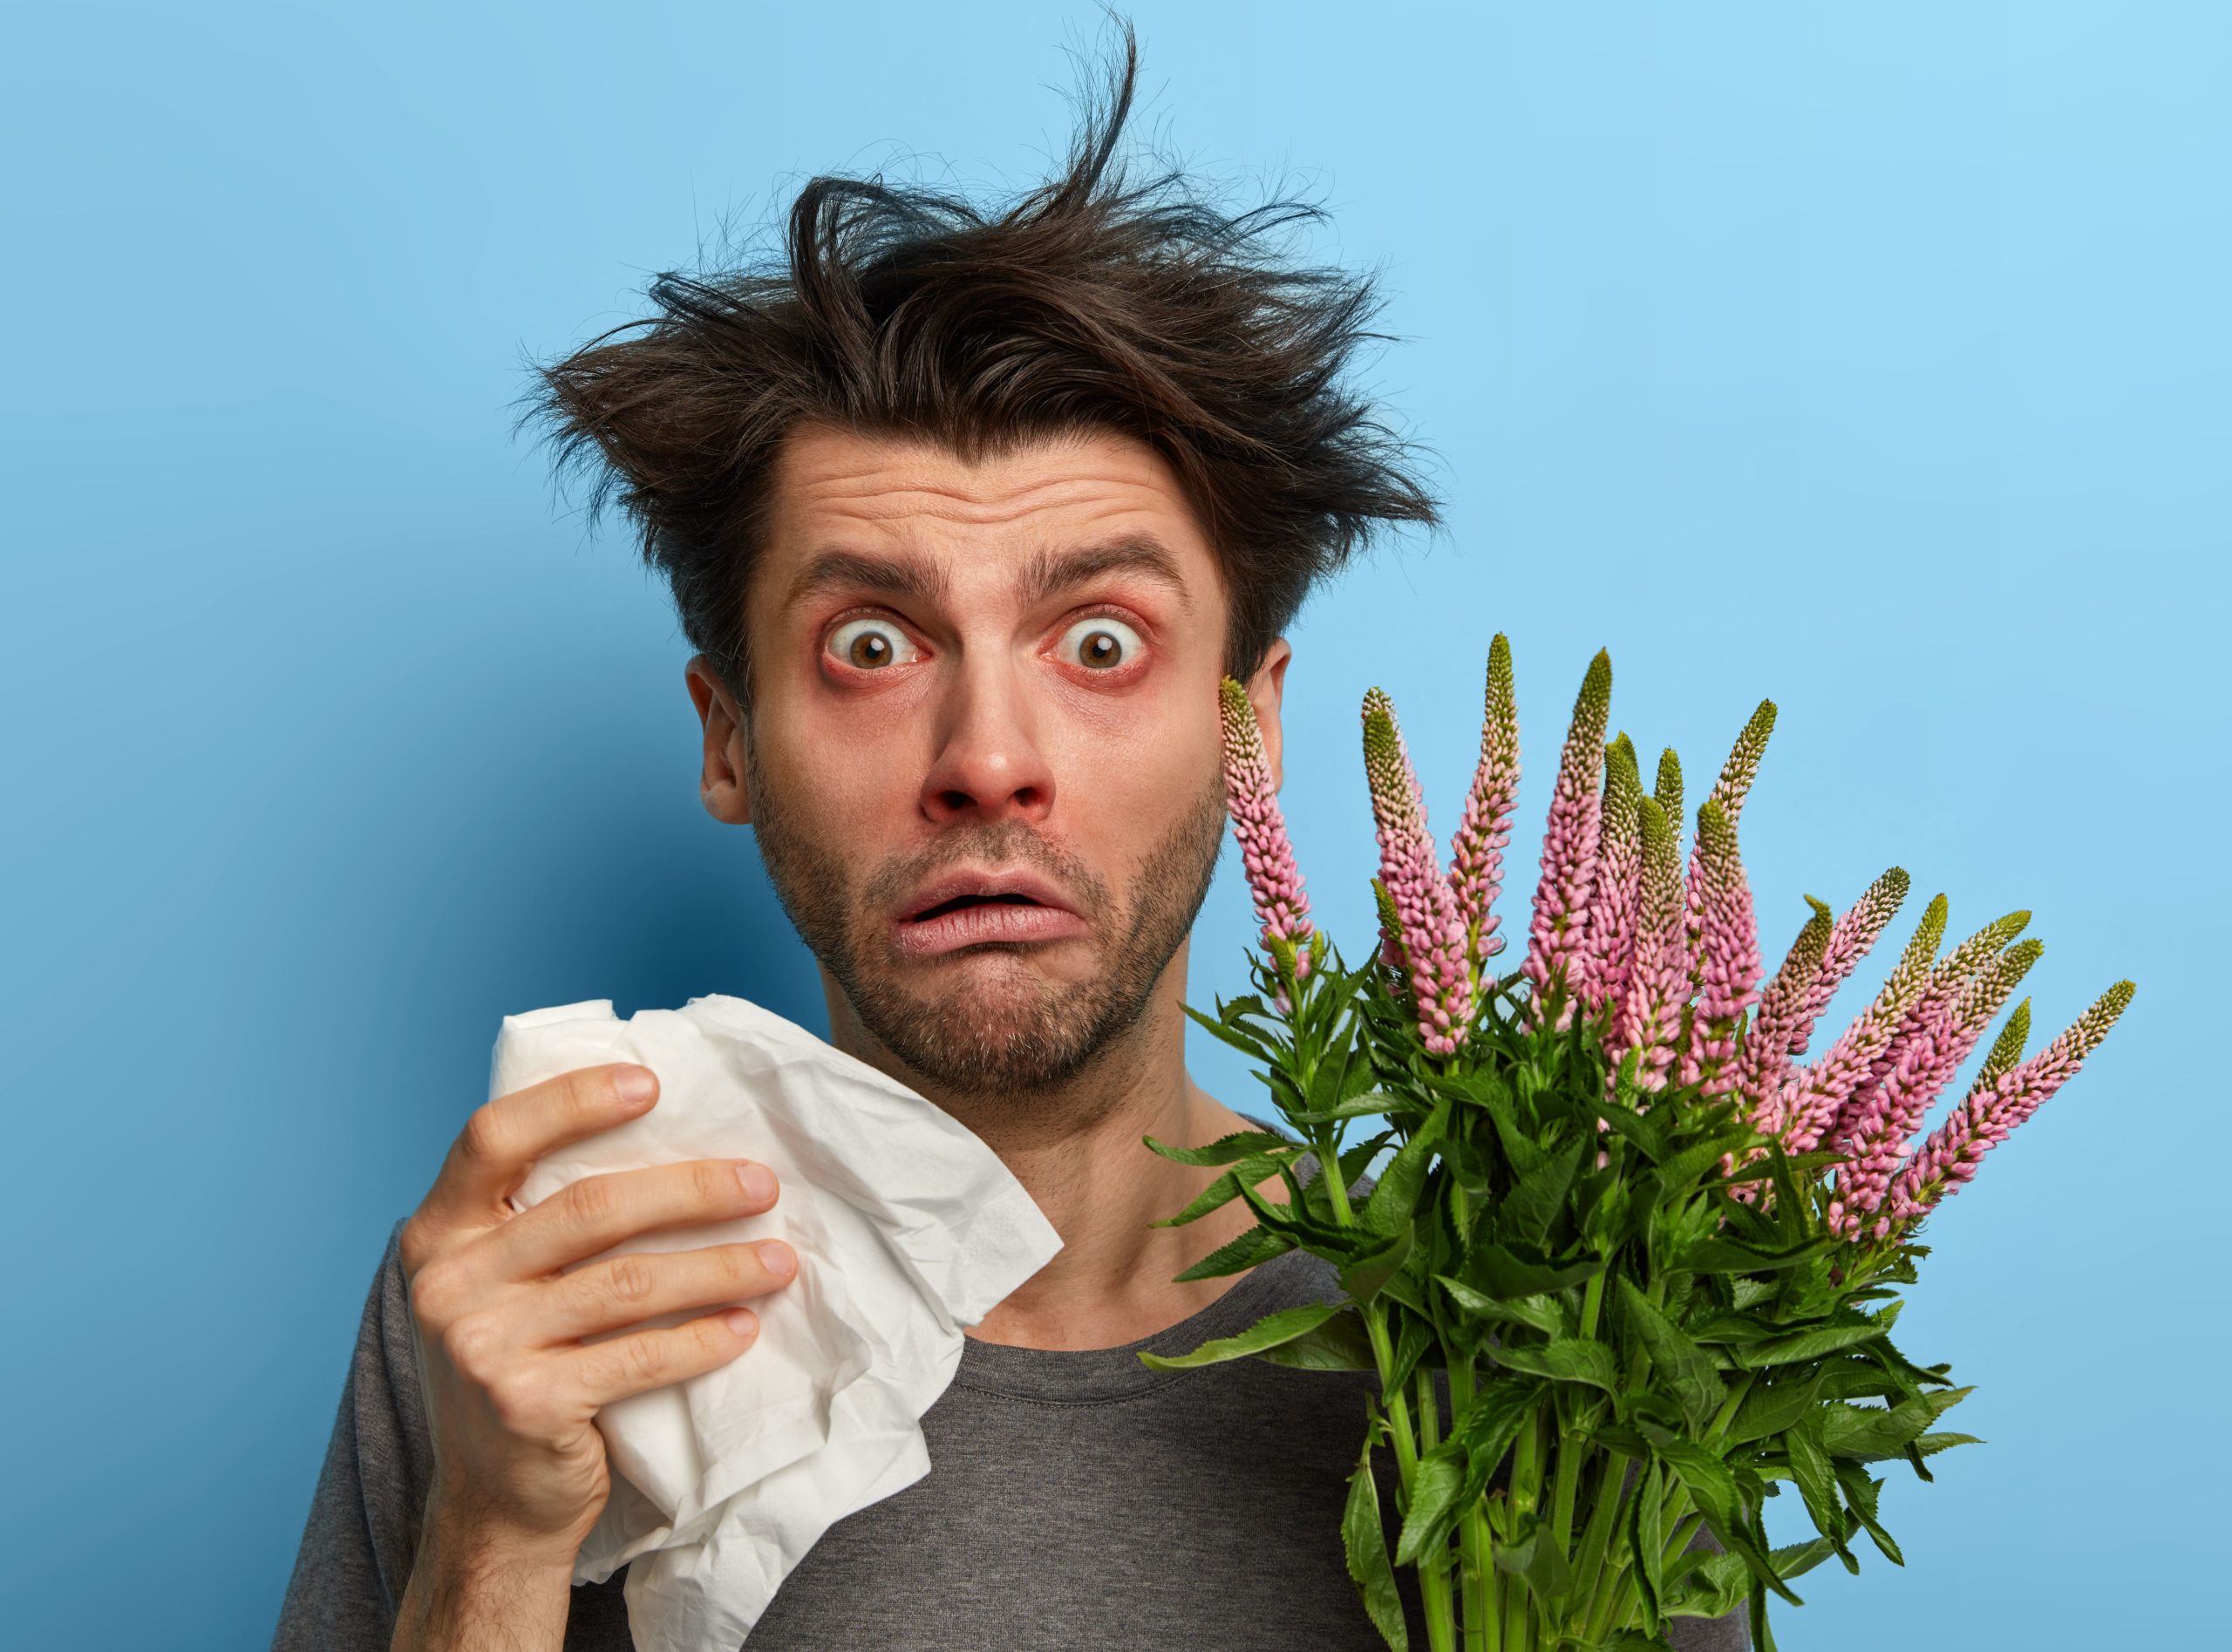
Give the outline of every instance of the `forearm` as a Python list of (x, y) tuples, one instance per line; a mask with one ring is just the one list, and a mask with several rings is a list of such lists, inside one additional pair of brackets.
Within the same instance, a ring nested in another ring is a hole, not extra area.
[(399, 1610), (389, 1652), (561, 1652), (571, 1601), (572, 1558), (525, 1552), (432, 1509)]

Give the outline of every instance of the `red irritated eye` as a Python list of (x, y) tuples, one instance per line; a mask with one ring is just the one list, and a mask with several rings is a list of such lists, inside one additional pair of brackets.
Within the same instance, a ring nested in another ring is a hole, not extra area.
[(825, 647), (828, 656), (854, 669), (870, 671), (913, 662), (921, 655), (903, 629), (891, 620), (870, 616), (848, 621), (834, 629)]
[(1144, 644), (1135, 630), (1125, 622), (1107, 615), (1093, 615), (1076, 622), (1064, 633), (1054, 652), (1065, 663), (1077, 665), (1091, 671), (1113, 671), (1134, 663), (1143, 655)]

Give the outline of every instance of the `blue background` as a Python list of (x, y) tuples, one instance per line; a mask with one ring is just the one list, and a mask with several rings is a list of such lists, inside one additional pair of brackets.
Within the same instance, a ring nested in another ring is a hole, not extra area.
[[(1090, 6), (81, 6), (16, 13), (0, 100), (7, 349), (0, 712), (11, 778), (0, 829), (11, 1152), (4, 1235), (13, 1634), (26, 1646), (241, 1648), (269, 1638), (380, 1246), (477, 1102), (501, 1013), (595, 996), (632, 1010), (724, 989), (822, 1025), (813, 976), (738, 834), (701, 812), (677, 628), (619, 529), (592, 537), (512, 425), (526, 364), (636, 314), (642, 282), (757, 219), (813, 171), (891, 165), (984, 188), (1027, 184), (1066, 138), (1073, 48), (1099, 31)], [(1514, 636), (1528, 766), (1507, 925), (1521, 931), (1548, 774), (1587, 657), (1611, 649), (1616, 726), (1686, 755), (1696, 797), (1762, 694), (1782, 715), (1744, 827), (1769, 949), (1779, 957), (1813, 892), (1841, 906), (1895, 860), (1929, 893), (1950, 891), (1956, 935), (2019, 905), (2051, 948), (2030, 982), (2043, 1038), (2123, 975), (2141, 982), (2134, 1009), (2088, 1070), (1946, 1210), (1902, 1341), (1981, 1387), (1959, 1421), (1991, 1441), (1885, 1497), (1910, 1564), (1817, 1572), (1781, 1633), (1789, 1648), (2195, 1645), (2217, 1618), (2203, 1574), (2226, 1550), (2219, 1082), (2177, 1041), (2219, 1037), (2227, 704), (2215, 656), (2227, 615), (2232, 24), (2201, 3), (1357, 7), (1140, 3), (1148, 117), (1181, 153), (1245, 192), (1286, 182), (1332, 207), (1322, 255), (1384, 267), (1394, 333), (1368, 376), (1437, 455), (1450, 532), (1385, 550), (1317, 599), (1296, 632), (1287, 799), (1320, 912), (1358, 948), (1371, 853), (1353, 721), (1368, 682), (1393, 692), (1445, 832), (1469, 772), (1487, 637)], [(1238, 982), (1245, 897), (1228, 866), (1205, 914), (1195, 998)], [(1230, 1102), (1255, 1105), (1244, 1071), (1205, 1047), (1201, 1071)]]

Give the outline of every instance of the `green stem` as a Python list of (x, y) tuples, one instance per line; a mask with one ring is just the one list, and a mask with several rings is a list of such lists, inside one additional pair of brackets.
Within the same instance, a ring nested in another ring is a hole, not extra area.
[[(1382, 1305), (1376, 1302), (1361, 1305), (1360, 1311), (1373, 1352), (1398, 1463), (1400, 1484), (1406, 1502), (1415, 1484), (1419, 1453), (1403, 1389), (1388, 1382), (1395, 1363)], [(1457, 1652), (1454, 1613), (1445, 1569), (1421, 1562), (1418, 1567), (1431, 1652)], [(1323, 1139), (1317, 1143), (1320, 1175), (1326, 1177), (1328, 1192), (1340, 1227), (1354, 1226), (1354, 1214), (1340, 1173), (1337, 1145)]]

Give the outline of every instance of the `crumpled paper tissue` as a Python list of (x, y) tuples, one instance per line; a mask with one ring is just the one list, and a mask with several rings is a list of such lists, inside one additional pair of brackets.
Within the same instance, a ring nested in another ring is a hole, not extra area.
[[(555, 1007), (505, 1018), (492, 1056), (492, 1098), (576, 1068), (626, 1060), (651, 1068), (662, 1088), (650, 1112), (540, 1160), (511, 1201), (522, 1211), (584, 1175), (690, 1159), (738, 1156), (767, 1164), (780, 1179), (778, 1204), (755, 1218), (647, 1232), (594, 1258), (781, 1236), (795, 1247), (800, 1272), (790, 1283), (751, 1302), (761, 1333), (742, 1356), (707, 1373), (604, 1406), (597, 1417), (615, 1474), (610, 1500), (577, 1557), (575, 1582), (601, 1582), (628, 1563), (624, 1593), (634, 1642), (643, 1652), (717, 1652), (743, 1642), (785, 1578), (832, 1523), (915, 1482), (931, 1470), (919, 1418), (949, 1385), (970, 1326), (1048, 1261), (1063, 1242), (1020, 1183), (983, 1141), (925, 1098), (786, 1019), (740, 998), (714, 995), (619, 1020), (608, 1000)], [(638, 1322), (665, 1327), (715, 1309), (709, 1305)]]

